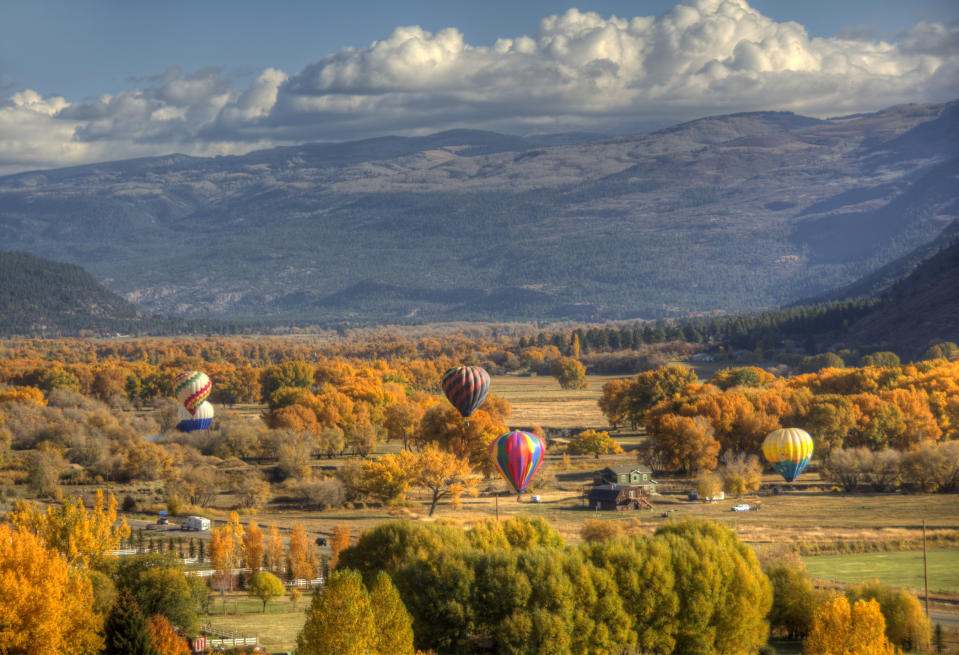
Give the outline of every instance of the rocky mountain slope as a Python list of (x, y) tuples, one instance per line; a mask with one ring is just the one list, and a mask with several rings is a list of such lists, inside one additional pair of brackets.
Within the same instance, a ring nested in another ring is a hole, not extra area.
[(654, 133), (592, 140), (590, 135), (529, 139), (484, 132), (457, 131), (416, 138), (389, 137), (356, 142), (280, 148), (234, 157), (196, 158), (177, 155), (28, 173), (0, 178), (0, 225), (5, 247), (82, 265), (110, 288), (149, 311), (190, 315), (268, 315), (315, 320), (403, 320), (657, 317), (700, 312), (743, 312), (787, 303), (845, 286), (929, 242), (959, 213), (959, 101), (945, 105), (899, 106), (873, 114), (818, 120), (787, 113), (764, 112), (705, 118)]

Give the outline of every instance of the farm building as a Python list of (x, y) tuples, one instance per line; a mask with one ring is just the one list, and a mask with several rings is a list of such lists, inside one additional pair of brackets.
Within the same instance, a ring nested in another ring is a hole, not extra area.
[(607, 485), (594, 486), (590, 489), (587, 498), (588, 507), (600, 510), (634, 510), (642, 508), (652, 509), (652, 505), (648, 500), (646, 491), (641, 486), (625, 485)]
[(649, 493), (656, 493), (657, 483), (653, 480), (651, 470), (644, 466), (622, 465), (618, 466), (610, 466), (595, 473), (594, 483), (598, 485), (627, 485), (640, 487)]

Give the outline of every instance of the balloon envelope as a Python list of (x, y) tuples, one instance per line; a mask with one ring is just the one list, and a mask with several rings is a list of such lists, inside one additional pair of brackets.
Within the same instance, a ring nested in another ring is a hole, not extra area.
[(205, 401), (210, 394), (212, 387), (211, 381), (207, 375), (199, 371), (186, 371), (177, 375), (174, 381), (176, 398), (191, 414), (195, 413), (198, 406)]
[(539, 437), (533, 434), (521, 431), (513, 431), (499, 437), (490, 444), (490, 458), (502, 477), (518, 492), (523, 491), (532, 479), (540, 465), (545, 451), (545, 445)]
[(778, 473), (788, 482), (793, 482), (806, 467), (810, 460), (813, 452), (813, 441), (809, 434), (803, 430), (796, 428), (777, 429), (765, 437), (762, 448), (764, 455)]
[(178, 414), (179, 422), (176, 427), (177, 430), (184, 432), (189, 432), (208, 429), (214, 416), (213, 406), (208, 402), (204, 401), (197, 407), (196, 411), (192, 414), (184, 407), (178, 407)]
[(442, 379), (441, 385), (445, 395), (462, 416), (468, 418), (485, 400), (489, 391), (490, 383), (490, 376), (482, 367), (474, 366), (457, 366), (446, 371)]

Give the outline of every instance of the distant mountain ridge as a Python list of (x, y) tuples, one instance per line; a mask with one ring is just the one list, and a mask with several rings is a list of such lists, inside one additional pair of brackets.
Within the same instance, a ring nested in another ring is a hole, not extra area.
[(956, 127), (959, 102), (942, 105), (905, 105), (870, 114), (821, 120), (783, 112), (756, 112), (704, 118), (647, 134), (599, 138), (588, 134), (521, 137), (461, 129), (422, 137), (388, 137), (336, 144), (309, 144), (210, 159), (176, 155), (17, 174), (0, 178), (0, 223), (5, 247), (83, 266), (111, 289), (147, 311), (197, 317), (260, 316), (324, 322), (375, 322), (455, 320), (653, 318), (704, 312), (736, 313), (783, 305), (847, 285), (928, 243), (959, 215), (959, 134)]

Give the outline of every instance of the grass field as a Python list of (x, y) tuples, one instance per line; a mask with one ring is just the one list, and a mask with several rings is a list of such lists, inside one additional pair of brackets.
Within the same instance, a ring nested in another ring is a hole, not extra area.
[(508, 422), (514, 425), (537, 425), (556, 428), (577, 427), (604, 427), (608, 423), (596, 404), (602, 393), (602, 387), (607, 381), (626, 376), (587, 376), (588, 388), (578, 390), (563, 390), (555, 379), (549, 376), (520, 376), (507, 375), (491, 377), (491, 392), (508, 400), (514, 409)]
[(268, 605), (266, 614), (261, 612), (262, 602), (241, 593), (227, 593), (225, 606), (217, 593), (211, 603), (212, 615), (201, 615), (201, 622), (219, 630), (235, 633), (239, 636), (257, 636), (262, 646), (269, 652), (292, 652), (295, 647), (296, 637), (305, 622), (305, 610), (309, 605), (311, 596), (304, 594), (294, 610), (288, 596), (272, 600)]
[[(923, 589), (923, 555), (921, 551), (902, 551), (894, 552), (819, 556), (803, 558), (811, 578), (853, 584), (876, 578), (887, 585), (915, 590)], [(959, 593), (959, 549), (929, 550), (928, 558), (929, 591), (934, 592), (946, 592)]]

